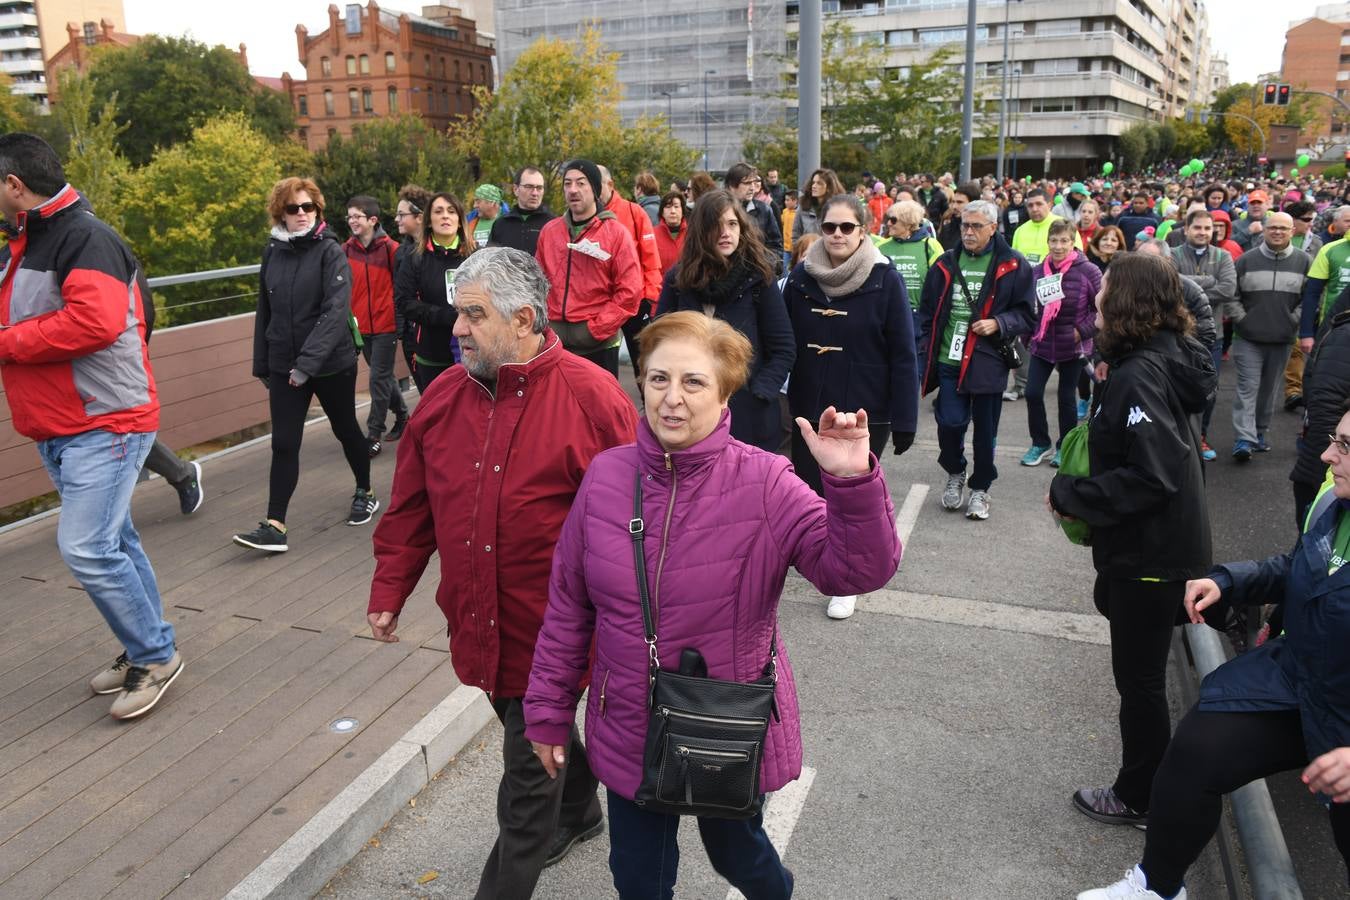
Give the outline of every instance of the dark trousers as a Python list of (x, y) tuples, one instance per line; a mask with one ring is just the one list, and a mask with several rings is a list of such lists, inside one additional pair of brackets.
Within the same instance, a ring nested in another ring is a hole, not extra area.
[(1094, 605), (1110, 621), (1112, 671), (1120, 698), (1119, 717), (1123, 760), (1113, 787), (1120, 800), (1138, 812), (1148, 812), (1154, 777), (1169, 743), (1171, 725), (1166, 692), (1166, 668), (1173, 626), (1186, 622), (1183, 605), (1185, 582), (1147, 582), (1098, 576), (1094, 586)]
[(312, 399), (317, 396), (333, 433), (340, 442), (358, 488), (370, 490), (370, 462), (365, 439), (355, 415), (356, 365), (347, 369), (333, 375), (312, 377), (299, 387), (290, 387), (288, 373), (272, 372), (269, 377), (269, 404), (273, 430), (271, 448), (272, 452), (267, 517), (284, 524), (289, 502), (299, 478), (299, 456), (306, 417)]
[(642, 329), (650, 322), (654, 304), (644, 299), (640, 305), (638, 313), (624, 323), (621, 329), (626, 348), (636, 377), (640, 374), (639, 369), (640, 353), (638, 337)]
[(393, 410), (396, 421), (407, 418), (408, 409), (394, 375), (397, 335), (393, 333), (363, 335), (362, 354), (369, 367), (369, 393), (371, 402), (367, 422), (367, 437), (377, 440), (385, 433), (387, 413)]
[(190, 464), (178, 456), (170, 449), (156, 438), (144, 463), (144, 468), (159, 475), (172, 485), (176, 486), (193, 477), (195, 473)]
[(582, 358), (592, 362), (612, 375), (618, 378), (619, 354), (619, 347), (604, 348), (587, 354), (576, 353)]
[(1053, 363), (1031, 354), (1028, 364), (1029, 368), (1025, 394), (1030, 435), (1032, 446), (1049, 447), (1051, 442), (1048, 426), (1045, 399), (1045, 390), (1051, 373), (1057, 371), (1059, 375), (1057, 390), (1057, 411), (1059, 431), (1059, 439), (1054, 446), (1059, 446), (1065, 436), (1077, 423), (1077, 409), (1076, 396), (1079, 376), (1084, 366), (1082, 358), (1059, 363)]
[(1322, 486), (1321, 482), (1314, 483), (1298, 481), (1293, 481), (1292, 486), (1296, 517), (1296, 527), (1299, 533), (1303, 531), (1305, 519)]
[[(1310, 762), (1303, 738), (1300, 713), (1296, 710), (1264, 712), (1203, 712), (1194, 707), (1180, 722), (1154, 782), (1145, 848), (1141, 864), (1151, 889), (1166, 897), (1179, 891), (1185, 873), (1217, 831), (1222, 808), (1222, 796), (1250, 782), (1283, 771), (1302, 768)], [(1329, 816), (1335, 845), (1350, 868), (1350, 804), (1331, 804)]]
[[(1202, 418), (1201, 429), (1202, 436), (1207, 434), (1217, 402), (1217, 386), (1215, 392), (1207, 398)], [(1223, 355), (1226, 350), (1222, 340), (1217, 340), (1210, 347), (1211, 355), (1217, 377), (1221, 367)]]
[(499, 832), (481, 876), (475, 900), (525, 900), (532, 895), (559, 828), (595, 824), (602, 815), (597, 793), (598, 782), (590, 770), (585, 751), (574, 726), (564, 768), (556, 779), (551, 779), (534, 753), (526, 734), (522, 700), (518, 698), (493, 698), (492, 705), (503, 726), (503, 774), (498, 788), (497, 813)]
[(424, 362), (420, 360), (415, 360), (413, 370), (414, 381), (420, 394), (424, 394), (429, 384), (455, 364), (447, 363), (443, 365), (438, 365)]
[(965, 433), (973, 421), (974, 427), (974, 470), (968, 481), (970, 489), (988, 491), (998, 474), (993, 458), (1002, 406), (1001, 393), (983, 394), (961, 393), (957, 391), (959, 367), (938, 364), (939, 390), (934, 412), (937, 425), (940, 451), (938, 464), (949, 474), (965, 473), (968, 464), (965, 453)]
[[(823, 497), (823, 485), (819, 467), (806, 444), (799, 429), (794, 424), (791, 436), (791, 460), (796, 474), (819, 495)], [(869, 444), (872, 453), (880, 457), (884, 451), (890, 432), (890, 424), (869, 425)], [(813, 427), (818, 425), (818, 421), (812, 423)]]
[[(681, 817), (645, 810), (612, 791), (608, 791), (611, 848), (610, 864), (614, 885), (621, 900), (670, 900), (674, 894), (679, 859), (678, 832)], [(762, 814), (751, 819), (739, 820), (697, 817), (700, 836), (714, 870), (750, 900), (787, 900), (793, 893), (793, 878), (765, 833)]]

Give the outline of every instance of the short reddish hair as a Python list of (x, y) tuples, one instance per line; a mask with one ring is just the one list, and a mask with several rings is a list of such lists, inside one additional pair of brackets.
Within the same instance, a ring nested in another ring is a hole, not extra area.
[(317, 207), (316, 217), (322, 217), (325, 204), (322, 193), (313, 179), (306, 177), (291, 176), (278, 181), (271, 190), (268, 202), (268, 210), (274, 224), (282, 224), (285, 205), (291, 202), (296, 194), (302, 191), (308, 192)]

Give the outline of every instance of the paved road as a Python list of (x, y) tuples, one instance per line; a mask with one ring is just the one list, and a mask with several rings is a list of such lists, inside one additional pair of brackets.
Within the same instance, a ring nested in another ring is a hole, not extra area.
[[(1025, 407), (1005, 403), (992, 519), (980, 524), (942, 510), (937, 503), (943, 480), (930, 416), (925, 415), (914, 450), (883, 461), (903, 524), (914, 521), (901, 569), (888, 587), (863, 599), (853, 619), (835, 623), (824, 617), (824, 600), (802, 579), (791, 576), (780, 616), (800, 685), (808, 782), (773, 798), (768, 810), (803, 898), (1060, 898), (1116, 879), (1141, 853), (1142, 833), (1095, 824), (1070, 810), (1069, 795), (1077, 786), (1109, 782), (1117, 765), (1116, 696), (1111, 683), (1105, 625), (1090, 604), (1092, 572), (1088, 551), (1066, 543), (1041, 506), (1053, 469), (1018, 466), (1026, 442)], [(500, 729), (493, 725), (319, 895), (338, 898), (402, 896), (469, 897), (495, 832), (493, 802), (499, 770)], [(1218, 557), (1274, 553), (1293, 537), (1287, 475), (1294, 416), (1281, 415), (1276, 435), (1280, 447), (1239, 472), (1226, 458), (1209, 468)], [(1330, 845), (1323, 813), (1293, 790), (1277, 792), (1309, 897), (1343, 896), (1344, 874)], [(542, 879), (537, 896), (545, 898), (609, 897), (606, 838), (583, 845)], [(677, 896), (722, 899), (728, 889), (706, 864), (692, 827), (687, 827)], [(1213, 847), (1189, 874), (1190, 896), (1203, 900), (1228, 896)], [(1213, 437), (1226, 443), (1228, 424), (1221, 421)], [(1191, 676), (1174, 664), (1174, 679)]]

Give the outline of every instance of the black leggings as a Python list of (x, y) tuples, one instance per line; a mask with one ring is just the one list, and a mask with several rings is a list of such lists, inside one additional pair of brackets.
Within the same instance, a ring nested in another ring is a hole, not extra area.
[(299, 478), (299, 454), (307, 412), (313, 397), (317, 396), (334, 434), (340, 442), (358, 488), (370, 490), (370, 461), (365, 438), (355, 414), (355, 392), (357, 368), (353, 367), (332, 375), (310, 378), (300, 387), (290, 387), (288, 373), (271, 372), (269, 379), (269, 399), (273, 433), (267, 518), (284, 523), (289, 503)]
[[(1222, 796), (1250, 782), (1285, 770), (1301, 769), (1310, 762), (1303, 738), (1300, 713), (1296, 710), (1269, 712), (1203, 712), (1194, 707), (1180, 722), (1154, 781), (1145, 848), (1141, 866), (1147, 876), (1149, 888), (1166, 897), (1179, 891), (1187, 868), (1196, 860), (1217, 829), (1222, 808)], [(1333, 804), (1329, 812), (1333, 839), (1344, 860), (1350, 865), (1350, 804)]]
[(1122, 751), (1122, 763), (1112, 788), (1121, 801), (1138, 812), (1148, 812), (1154, 777), (1169, 742), (1171, 726), (1166, 690), (1166, 668), (1174, 625), (1186, 622), (1183, 604), (1185, 582), (1152, 582), (1098, 577), (1094, 587), (1094, 605), (1110, 622), (1112, 670), (1120, 698), (1119, 717)]

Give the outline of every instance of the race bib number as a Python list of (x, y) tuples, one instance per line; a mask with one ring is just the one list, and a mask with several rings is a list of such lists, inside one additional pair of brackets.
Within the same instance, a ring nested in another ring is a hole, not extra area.
[(1038, 303), (1042, 307), (1053, 301), (1062, 301), (1065, 296), (1062, 283), (1063, 275), (1058, 273), (1047, 276), (1038, 279), (1035, 286)]
[(958, 322), (954, 327), (952, 340), (948, 352), (948, 359), (953, 362), (961, 362), (963, 355), (966, 338), (969, 328), (969, 323), (965, 322)]
[(446, 295), (447, 304), (451, 306), (455, 306), (455, 284), (456, 270), (452, 269), (446, 271), (445, 275)]

